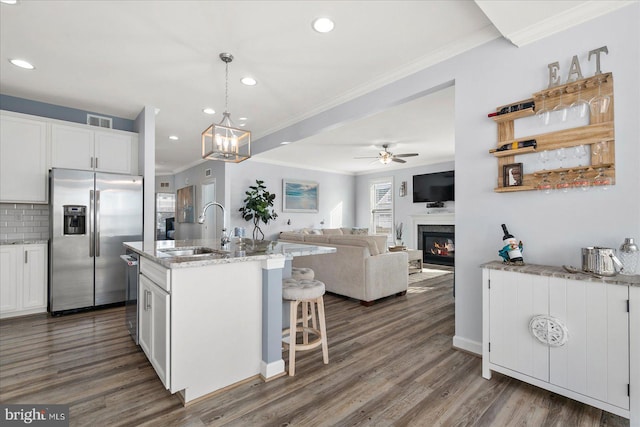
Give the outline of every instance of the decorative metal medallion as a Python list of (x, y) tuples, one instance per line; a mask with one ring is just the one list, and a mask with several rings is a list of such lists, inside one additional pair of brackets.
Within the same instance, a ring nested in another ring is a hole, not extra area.
[(565, 344), (568, 340), (568, 330), (564, 324), (558, 319), (554, 317), (546, 315), (538, 315), (531, 318), (529, 325), (529, 329), (533, 336), (543, 343), (553, 347), (559, 347)]

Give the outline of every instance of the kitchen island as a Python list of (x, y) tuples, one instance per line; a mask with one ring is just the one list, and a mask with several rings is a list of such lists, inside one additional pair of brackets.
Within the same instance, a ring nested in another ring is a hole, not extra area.
[(156, 241), (153, 245), (145, 245), (141, 242), (125, 242), (124, 247), (140, 255), (140, 276), (138, 296), (139, 342), (165, 387), (172, 393), (178, 393), (185, 404), (222, 389), (258, 376), (266, 380), (274, 379), (285, 373), (281, 350), (282, 330), (282, 278), (289, 276), (292, 257), (336, 252), (334, 248), (297, 244), (241, 239), (224, 246), (215, 240)]

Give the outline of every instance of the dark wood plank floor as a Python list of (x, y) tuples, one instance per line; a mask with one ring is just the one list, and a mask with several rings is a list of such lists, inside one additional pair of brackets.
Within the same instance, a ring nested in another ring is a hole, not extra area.
[(358, 302), (331, 295), (325, 298), (327, 317), (330, 365), (323, 365), (320, 350), (299, 354), (294, 378), (284, 377), (266, 383), (254, 380), (184, 408), (178, 398), (165, 390), (142, 352), (129, 337), (123, 321), (124, 309), (118, 308), (53, 318), (44, 314), (0, 321), (0, 403), (69, 404), (72, 426), (107, 425), (194, 426), (210, 425), (249, 426), (429, 426), (437, 425), (494, 426), (629, 426), (628, 420), (498, 374), (490, 382), (481, 378), (481, 358), (451, 348), (454, 331), (454, 301), (452, 295), (452, 273), (412, 285), (406, 296), (388, 298), (370, 307), (363, 307)]

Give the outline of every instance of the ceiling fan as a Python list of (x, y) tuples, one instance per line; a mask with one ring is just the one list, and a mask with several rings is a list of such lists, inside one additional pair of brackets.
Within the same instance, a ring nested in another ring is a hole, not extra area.
[(401, 159), (404, 157), (411, 157), (418, 156), (418, 153), (414, 153), (394, 154), (389, 151), (388, 152), (389, 144), (382, 144), (383, 151), (379, 152), (377, 157), (355, 157), (356, 159), (373, 158), (377, 159), (380, 163), (384, 164), (388, 164), (391, 162), (406, 163), (406, 160)]

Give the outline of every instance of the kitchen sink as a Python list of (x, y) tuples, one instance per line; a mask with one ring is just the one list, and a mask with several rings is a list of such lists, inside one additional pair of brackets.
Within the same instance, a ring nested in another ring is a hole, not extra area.
[(225, 256), (229, 254), (229, 252), (224, 251), (206, 247), (196, 247), (192, 248), (174, 248), (161, 250), (159, 251), (169, 256), (176, 257), (199, 257), (203, 256), (218, 257)]

